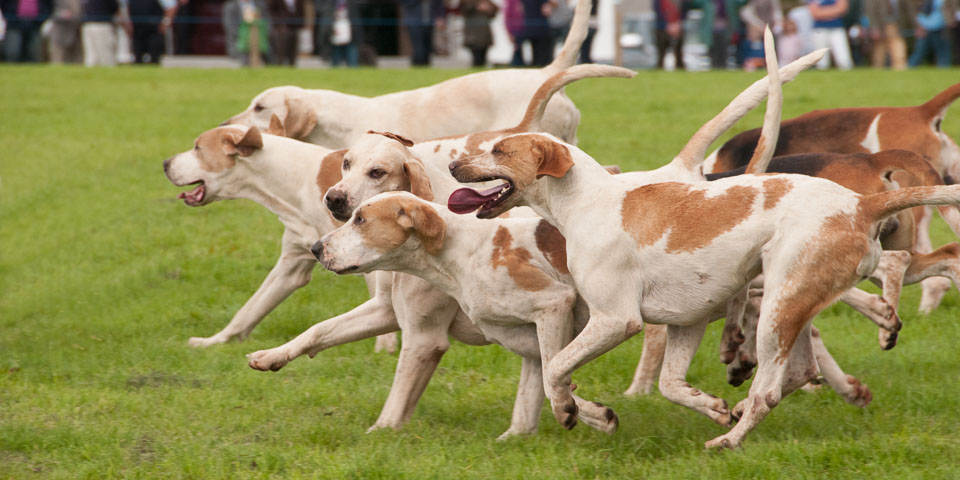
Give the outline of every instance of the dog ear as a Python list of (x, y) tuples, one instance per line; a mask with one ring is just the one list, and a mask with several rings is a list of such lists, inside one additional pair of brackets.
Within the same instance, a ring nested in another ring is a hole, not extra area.
[(614, 175), (622, 173), (622, 171), (618, 165), (605, 165), (604, 168), (612, 175)]
[(316, 182), (321, 191), (321, 196), (325, 195), (328, 190), (342, 179), (341, 167), (344, 156), (348, 150), (342, 149), (330, 153), (322, 159)]
[(379, 132), (370, 130), (366, 133), (371, 134), (378, 134), (397, 141), (409, 148), (414, 146), (414, 142), (402, 136), (389, 132)]
[(265, 133), (278, 136), (286, 136), (286, 131), (283, 123), (276, 114), (271, 114), (270, 123), (268, 128), (263, 132)]
[(397, 223), (402, 227), (412, 229), (417, 235), (427, 252), (432, 255), (437, 255), (442, 247), (445, 236), (446, 225), (435, 209), (418, 201), (404, 199), (400, 201)]
[(224, 152), (228, 155), (239, 155), (245, 157), (252, 155), (258, 150), (263, 148), (262, 136), (260, 131), (256, 126), (251, 126), (242, 137), (237, 141), (237, 134), (229, 134), (224, 136)]
[(410, 192), (419, 197), (429, 201), (433, 201), (434, 197), (430, 181), (420, 160), (414, 157), (406, 160), (402, 166), (410, 184)]
[(545, 175), (557, 178), (562, 178), (573, 165), (572, 157), (567, 147), (551, 140), (541, 139), (537, 139), (535, 145), (540, 151), (540, 159), (536, 176), (540, 178)]
[(289, 98), (284, 101), (287, 108), (287, 115), (283, 122), (285, 128), (286, 136), (294, 139), (301, 140), (308, 136), (316, 126), (318, 121), (316, 113), (301, 101)]

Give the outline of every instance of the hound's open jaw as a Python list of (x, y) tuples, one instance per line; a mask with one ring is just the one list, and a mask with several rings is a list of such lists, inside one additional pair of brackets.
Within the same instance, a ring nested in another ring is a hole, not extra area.
[(205, 186), (202, 180), (194, 183), (198, 185), (193, 189), (187, 192), (181, 192), (178, 196), (179, 199), (183, 199), (185, 204), (192, 206), (200, 205), (204, 199), (205, 193)]
[(453, 212), (459, 214), (468, 214), (480, 208), (479, 216), (492, 210), (510, 195), (513, 191), (513, 186), (509, 182), (483, 191), (478, 191), (471, 188), (462, 188), (455, 191), (449, 197), (447, 206)]

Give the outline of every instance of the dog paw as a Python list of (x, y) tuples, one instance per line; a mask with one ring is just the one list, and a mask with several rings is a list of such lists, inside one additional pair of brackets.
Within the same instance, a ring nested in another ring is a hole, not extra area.
[(553, 407), (553, 412), (557, 421), (566, 429), (569, 430), (573, 429), (577, 424), (578, 407), (577, 407), (575, 402), (571, 399), (568, 403), (558, 404)]
[(195, 348), (204, 348), (220, 344), (226, 343), (231, 339), (217, 336), (210, 337), (191, 337), (188, 341), (188, 345)]
[(733, 439), (729, 433), (711, 440), (705, 443), (705, 448), (709, 450), (714, 450), (718, 451), (735, 449), (740, 447), (740, 442)]
[(727, 375), (728, 383), (733, 386), (739, 386), (742, 384), (752, 376), (752, 372), (756, 364), (746, 355), (740, 355), (738, 360), (727, 366)]
[(862, 408), (867, 406), (872, 400), (872, 394), (867, 385), (862, 383), (856, 378), (848, 374), (846, 381), (851, 387), (849, 391), (844, 393), (843, 396), (846, 401), (851, 404)]
[(888, 330), (882, 328), (878, 330), (878, 341), (882, 350), (889, 350), (896, 346), (898, 338), (898, 332), (894, 331)]
[(726, 401), (716, 397), (716, 402), (710, 409), (709, 418), (719, 425), (729, 428), (732, 427), (735, 421)]
[(248, 361), (248, 365), (255, 370), (266, 371), (277, 371), (284, 367), (291, 359), (289, 355), (284, 351), (279, 349), (273, 349), (258, 351), (247, 355)]

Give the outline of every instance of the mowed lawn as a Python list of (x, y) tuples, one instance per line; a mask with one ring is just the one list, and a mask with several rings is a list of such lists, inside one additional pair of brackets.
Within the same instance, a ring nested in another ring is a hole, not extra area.
[[(865, 410), (848, 405), (831, 390), (789, 395), (749, 437), (740, 451), (704, 452), (703, 443), (725, 431), (705, 418), (655, 394), (637, 399), (623, 396), (640, 355), (640, 335), (575, 373), (580, 395), (612, 406), (620, 416), (620, 430), (611, 437), (582, 425), (565, 432), (544, 407), (538, 436), (495, 442), (508, 425), (520, 368), (520, 359), (497, 346), (477, 348), (454, 343), (426, 391), (410, 423), (401, 431), (364, 432), (376, 419), (391, 384), (396, 356), (373, 353), (372, 339), (342, 346), (294, 362), (276, 374), (248, 369), (243, 354), (281, 344), (314, 323), (353, 308), (368, 297), (361, 278), (335, 276), (318, 267), (312, 284), (293, 295), (265, 320), (247, 341), (200, 350), (187, 347), (186, 339), (218, 332), (254, 291), (277, 259), (282, 226), (271, 213), (249, 201), (228, 201), (197, 209), (184, 206), (162, 172), (161, 160), (192, 147), (194, 137), (245, 108), (253, 96), (267, 87), (290, 84), (370, 95), (429, 85), (466, 71), (169, 70), (145, 68), (96, 69), (0, 66), (0, 415), (0, 478), (692, 478), (957, 478), (960, 474), (960, 297), (953, 289), (933, 315), (918, 315), (919, 286), (906, 288), (900, 310), (905, 324), (898, 347), (886, 353), (878, 348), (876, 327), (844, 305), (832, 306), (816, 320), (829, 348), (844, 368), (870, 386), (875, 400)], [(625, 170), (654, 168), (671, 159), (695, 130), (761, 74), (641, 72), (635, 79), (589, 79), (567, 88), (582, 113), (579, 144), (603, 164), (618, 163)], [(785, 117), (821, 107), (918, 104), (960, 79), (956, 71), (805, 73), (785, 88)], [(716, 352), (721, 325), (713, 324), (691, 368), (688, 381), (735, 404), (748, 390), (728, 386)], [(934, 238), (937, 246), (955, 239), (938, 219)], [(960, 139), (960, 118), (947, 117), (944, 129)], [(738, 131), (760, 125), (761, 111), (737, 125)]]

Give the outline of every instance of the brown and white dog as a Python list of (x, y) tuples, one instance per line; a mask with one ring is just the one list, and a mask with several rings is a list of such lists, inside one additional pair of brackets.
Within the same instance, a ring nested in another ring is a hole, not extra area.
[[(775, 156), (811, 153), (876, 153), (882, 150), (899, 149), (911, 151), (926, 159), (949, 185), (960, 178), (960, 149), (951, 137), (943, 131), (942, 124), (947, 110), (960, 95), (960, 84), (955, 84), (922, 105), (910, 107), (870, 107), (817, 110), (783, 122), (779, 139), (776, 146)], [(718, 173), (746, 166), (761, 133), (755, 129), (738, 134), (711, 155), (705, 163), (707, 173)], [(920, 312), (929, 313), (937, 306), (951, 283), (944, 279), (931, 279), (923, 282), (924, 290), (920, 306)], [(928, 254), (933, 250), (929, 235), (931, 215), (917, 215), (918, 225), (917, 250)], [(957, 224), (948, 220), (953, 230), (960, 234)]]
[[(541, 69), (508, 69), (484, 71), (448, 80), (432, 86), (368, 98), (327, 90), (309, 90), (293, 86), (273, 87), (256, 96), (245, 111), (228, 119), (225, 124), (254, 125), (265, 129), (272, 115), (277, 115), (286, 127), (286, 134), (293, 138), (333, 148), (349, 148), (368, 130), (389, 131), (416, 141), (509, 127), (516, 124), (533, 93), (552, 75), (576, 64), (580, 48), (587, 34), (591, 5), (591, 0), (578, 0), (570, 31), (559, 54), (551, 64)], [(544, 129), (574, 144), (580, 115), (571, 100), (564, 95), (558, 95), (550, 101), (543, 123)]]
[[(328, 149), (272, 134), (262, 134), (257, 127), (225, 126), (204, 132), (196, 140), (193, 149), (173, 156), (164, 161), (164, 171), (169, 180), (176, 186), (195, 186), (192, 190), (180, 193), (179, 197), (189, 206), (201, 206), (224, 199), (243, 198), (253, 200), (276, 214), (285, 227), (281, 242), (281, 256), (259, 288), (221, 331), (210, 337), (193, 337), (188, 341), (191, 346), (203, 347), (246, 338), (265, 316), (297, 289), (309, 283), (316, 260), (309, 251), (317, 236), (332, 230), (338, 224), (323, 205), (315, 201), (332, 184), (318, 185), (315, 181), (318, 170), (330, 171), (323, 164), (331, 165), (334, 172), (338, 171), (340, 155)], [(378, 348), (392, 351), (397, 341), (393, 335), (378, 339)], [(276, 131), (284, 129), (275, 117), (269, 131)], [(373, 294), (374, 279), (367, 277), (368, 287)], [(388, 316), (383, 321), (387, 325), (397, 323)]]
[[(417, 276), (455, 300), (488, 341), (499, 344), (523, 358), (520, 382), (511, 426), (501, 437), (535, 433), (544, 399), (542, 369), (584, 324), (589, 314), (577, 308), (577, 293), (567, 270), (563, 238), (555, 228), (538, 218), (509, 218), (486, 222), (454, 214), (442, 206), (431, 203), (405, 192), (391, 192), (377, 195), (362, 204), (343, 226), (324, 236), (314, 246), (313, 251), (324, 267), (338, 274), (367, 273), (377, 270), (401, 272)], [(579, 418), (598, 430), (613, 434), (619, 423), (612, 409), (574, 397)]]

